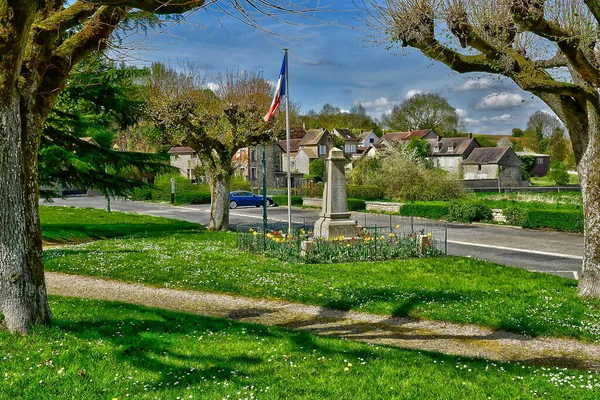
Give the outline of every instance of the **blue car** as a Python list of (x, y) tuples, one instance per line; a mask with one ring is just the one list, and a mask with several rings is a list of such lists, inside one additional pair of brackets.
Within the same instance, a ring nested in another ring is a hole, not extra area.
[[(230, 208), (234, 209), (241, 206), (254, 206), (259, 207), (263, 205), (263, 196), (254, 194), (250, 192), (246, 191), (232, 191), (229, 196), (230, 202)], [(274, 203), (273, 199), (267, 195), (267, 205), (271, 207)]]

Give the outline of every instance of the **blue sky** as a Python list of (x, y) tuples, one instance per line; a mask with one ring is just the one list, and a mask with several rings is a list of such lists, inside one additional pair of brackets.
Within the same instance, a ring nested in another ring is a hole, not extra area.
[[(521, 90), (509, 80), (482, 74), (457, 74), (442, 64), (431, 61), (417, 51), (398, 48), (389, 49), (366, 42), (368, 34), (353, 11), (323, 13), (318, 17), (332, 21), (336, 20), (359, 29), (353, 29), (335, 24), (320, 27), (310, 21), (298, 28), (265, 20), (264, 25), (276, 33), (298, 38), (290, 41), (276, 36), (269, 37), (281, 46), (290, 48), (290, 99), (301, 104), (301, 111), (318, 110), (327, 102), (348, 111), (354, 103), (361, 103), (370, 115), (377, 118), (410, 95), (419, 92), (434, 92), (445, 96), (467, 123), (467, 130), (477, 133), (509, 134), (513, 127), (524, 128), (529, 116), (538, 109), (549, 110), (540, 100)], [(283, 54), (281, 49), (251, 28), (234, 19), (211, 10), (198, 12), (183, 22), (158, 35), (153, 32), (134, 40), (144, 42), (144, 47), (152, 47), (152, 51), (145, 51), (139, 56), (145, 61), (193, 61), (206, 71), (208, 82), (217, 72), (235, 68), (262, 68), (266, 78), (276, 81)], [(353, 2), (337, 0), (331, 7), (350, 10)]]

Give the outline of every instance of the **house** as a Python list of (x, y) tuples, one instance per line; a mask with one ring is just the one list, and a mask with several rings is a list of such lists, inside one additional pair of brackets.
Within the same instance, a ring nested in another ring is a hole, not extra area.
[(325, 159), (330, 149), (334, 147), (333, 140), (328, 130), (324, 129), (310, 129), (298, 144), (298, 151), (295, 158), (295, 167), (297, 172), (305, 174), (309, 174), (309, 163), (313, 160), (319, 158)]
[(523, 151), (515, 153), (520, 157), (527, 156), (532, 156), (536, 158), (534, 166), (529, 172), (529, 175), (533, 177), (540, 177), (545, 176), (548, 172), (550, 168), (550, 155), (542, 154), (537, 153), (528, 151)]
[(374, 157), (382, 154), (390, 149), (390, 147), (385, 145), (386, 144), (372, 144), (367, 147), (367, 148), (361, 155), (360, 157)]
[(170, 165), (179, 169), (182, 176), (186, 177), (192, 181), (196, 181), (196, 177), (194, 173), (195, 168), (200, 165), (199, 159), (195, 150), (189, 147), (173, 147), (167, 152), (170, 156)]
[(457, 173), (460, 175), (462, 172), (462, 166), (463, 160), (467, 158), (475, 148), (479, 148), (481, 147), (478, 141), (470, 136), (468, 137), (463, 137), (441, 138), (438, 142), (430, 141), (430, 151), (428, 159), (432, 161), (434, 165), (451, 173)]
[(362, 152), (368, 149), (369, 146), (378, 142), (379, 138), (378, 136), (373, 133), (375, 132), (370, 131), (368, 132), (363, 132), (359, 135), (357, 139), (358, 145), (358, 152)]
[(518, 155), (509, 147), (498, 147), (484, 148), (480, 147), (472, 150), (469, 156), (462, 162), (465, 186), (470, 187), (519, 187), (524, 186), (521, 174), (521, 166), (522, 162)]
[(344, 146), (343, 151), (346, 156), (351, 156), (358, 153), (358, 140), (351, 131), (350, 129), (343, 129), (335, 128), (332, 132), (332, 137), (338, 137), (344, 140)]
[[(290, 160), (291, 172), (297, 172), (296, 163), (296, 156), (299, 150), (299, 145), (302, 139), (290, 139)], [(280, 147), (283, 149), (282, 160), (282, 171), (287, 172), (287, 165), (288, 167), (287, 158), (287, 144), (286, 140), (280, 140), (279, 143)]]
[(439, 141), (442, 137), (430, 129), (424, 129), (422, 130), (415, 130), (407, 132), (394, 132), (385, 134), (381, 137), (377, 143), (392, 146), (402, 141), (409, 141), (415, 138), (421, 139), (429, 141)]

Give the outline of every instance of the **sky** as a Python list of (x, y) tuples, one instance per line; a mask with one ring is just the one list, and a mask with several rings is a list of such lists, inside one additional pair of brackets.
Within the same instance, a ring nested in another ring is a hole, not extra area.
[(539, 99), (519, 89), (512, 81), (487, 74), (459, 74), (440, 63), (432, 61), (417, 51), (375, 44), (368, 40), (370, 32), (354, 9), (353, 2), (349, 0), (332, 0), (327, 4), (320, 2), (323, 11), (316, 17), (333, 23), (326, 25), (308, 20), (301, 21), (301, 26), (291, 26), (275, 21), (263, 20), (263, 25), (277, 35), (261, 35), (257, 31), (232, 17), (224, 15), (214, 8), (194, 13), (178, 24), (159, 29), (150, 30), (145, 34), (132, 37), (135, 49), (128, 55), (135, 59), (134, 63), (143, 64), (158, 61), (173, 64), (190, 61), (206, 72), (206, 79), (210, 83), (213, 76), (228, 69), (262, 69), (265, 77), (273, 81), (277, 80), (283, 56), (282, 46), (290, 48), (289, 75), (289, 94), (292, 101), (301, 105), (301, 114), (311, 109), (319, 111), (326, 102), (347, 111), (356, 103), (362, 104), (370, 116), (380, 119), (383, 113), (389, 113), (394, 105), (417, 93), (431, 92), (443, 95), (467, 123), (467, 131), (485, 134), (510, 134), (513, 127), (525, 128), (529, 116), (537, 110), (550, 111)]

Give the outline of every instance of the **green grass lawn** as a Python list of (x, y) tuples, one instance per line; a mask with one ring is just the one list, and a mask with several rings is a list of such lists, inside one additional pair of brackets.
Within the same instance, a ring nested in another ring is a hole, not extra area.
[(40, 215), (42, 226), (43, 241), (54, 243), (77, 242), (139, 234), (158, 234), (184, 230), (197, 230), (202, 229), (200, 225), (177, 220), (123, 212), (114, 211), (110, 213), (96, 209), (86, 209), (70, 207), (40, 206)]
[(533, 335), (570, 337), (593, 341), (600, 341), (600, 304), (579, 299), (576, 295), (576, 281), (549, 275), (529, 272), (474, 259), (456, 257), (334, 264), (297, 264), (243, 252), (235, 249), (235, 233), (193, 232), (150, 237), (117, 238), (45, 251), (46, 270), (103, 277), (158, 286), (238, 294), (261, 298), (276, 298), (343, 309), (359, 310), (387, 315), (404, 316), (475, 324)]
[[(546, 176), (542, 177), (531, 177), (530, 181), (532, 186), (556, 186), (556, 182), (548, 177), (549, 176)], [(569, 174), (569, 180), (568, 184), (571, 185), (575, 185), (579, 184), (579, 179), (578, 175), (574, 174)]]
[(22, 337), (0, 332), (0, 399), (121, 399), (137, 398), (160, 399), (382, 399), (522, 399), (547, 398), (598, 399), (600, 376), (594, 372), (495, 362), (454, 357), (439, 354), (368, 345), (340, 339), (319, 337), (311, 334), (111, 302), (50, 297), (55, 319), (52, 327), (36, 327), (29, 336)]

